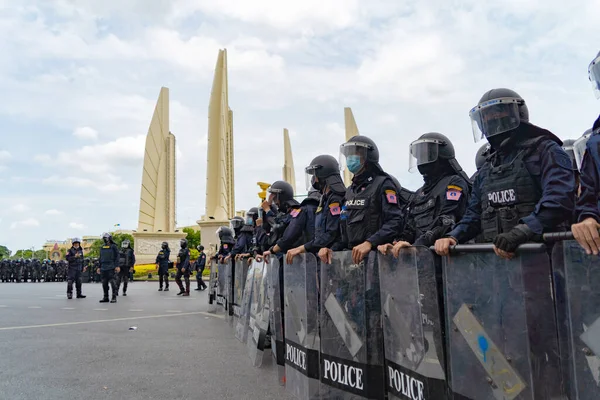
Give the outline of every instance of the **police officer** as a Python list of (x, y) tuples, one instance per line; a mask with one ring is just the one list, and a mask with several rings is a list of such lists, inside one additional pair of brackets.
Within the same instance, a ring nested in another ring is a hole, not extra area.
[[(177, 272), (175, 280), (179, 287), (180, 291), (177, 295), (189, 296), (190, 290), (190, 279), (189, 279), (191, 271), (190, 264), (190, 253), (188, 248), (188, 244), (186, 239), (180, 239), (180, 245), (181, 247), (177, 259)], [(182, 275), (184, 277), (185, 285), (185, 290), (181, 280)]]
[(169, 291), (169, 281), (168, 272), (169, 264), (170, 250), (167, 242), (162, 242), (161, 249), (158, 254), (155, 261), (157, 267), (159, 279), (159, 287), (158, 291), (163, 291), (163, 280), (165, 284), (165, 291)]
[(200, 291), (205, 290), (207, 287), (202, 278), (202, 275), (206, 265), (206, 255), (204, 252), (204, 246), (200, 244), (197, 248), (199, 255), (195, 262), (194, 268), (196, 272), (197, 288), (194, 290)]
[(575, 181), (570, 159), (561, 147), (562, 143), (554, 134), (530, 123), (527, 105), (521, 96), (509, 89), (494, 89), (485, 93), (477, 106), (471, 110), (470, 115), (476, 140), (486, 137), (493, 151), (476, 178), (468, 208), (462, 219), (446, 237), (437, 241), (434, 247), (439, 255), (448, 255), (450, 246), (469, 241), (481, 233), (480, 241), (494, 243), (494, 252), (502, 258), (511, 259), (518, 245), (541, 238), (542, 233), (564, 229), (568, 227), (573, 212), (575, 192)]
[(80, 239), (74, 238), (72, 241), (72, 247), (67, 251), (66, 258), (68, 263), (67, 284), (67, 298), (72, 300), (73, 288), (73, 282), (75, 282), (77, 298), (86, 298), (86, 296), (82, 294), (82, 283), (81, 274), (83, 270), (83, 250), (81, 247)]
[(236, 259), (243, 254), (247, 254), (252, 243), (253, 229), (252, 223), (249, 225), (247, 225), (245, 220), (241, 217), (237, 216), (230, 221), (231, 226), (235, 233), (235, 244), (232, 249), (231, 252), (225, 259), (226, 263), (230, 258)]
[(487, 159), (491, 154), (491, 148), (489, 144), (490, 143), (484, 143), (478, 150), (476, 154), (475, 162), (476, 166), (476, 172), (471, 176), (470, 181), (470, 182), (474, 182), (475, 179), (478, 173), (481, 168), (485, 163)]
[(247, 255), (253, 257), (260, 255), (270, 247), (268, 242), (269, 238), (267, 230), (268, 224), (263, 220), (262, 215), (263, 210), (253, 206), (246, 214), (246, 223), (248, 224), (250, 219), (252, 220), (253, 232), (251, 246)]
[(220, 240), (220, 245), (218, 251), (215, 256), (219, 263), (223, 263), (224, 261), (230, 254), (234, 244), (235, 244), (234, 233), (229, 227), (223, 226), (217, 230), (217, 234)]
[(288, 251), (286, 255), (288, 264), (292, 263), (295, 256), (306, 252), (310, 252), (316, 255), (321, 248), (330, 248), (335, 242), (339, 240), (340, 234), (339, 222), (346, 189), (341, 176), (338, 161), (333, 157), (329, 155), (319, 155), (312, 160), (309, 166), (305, 167), (307, 189), (313, 188), (317, 190), (321, 195), (319, 203), (315, 212), (315, 231), (313, 240), (307, 242), (302, 245)]
[(123, 296), (127, 296), (127, 291), (129, 276), (130, 269), (134, 267), (135, 263), (135, 256), (134, 251), (131, 247), (130, 242), (127, 238), (122, 242), (121, 247), (122, 247), (119, 256), (119, 265), (120, 269), (117, 278), (117, 296), (120, 290), (121, 283), (123, 283)]
[(378, 247), (379, 251), (384, 254), (391, 250), (397, 258), (401, 249), (412, 245), (430, 247), (438, 239), (447, 233), (462, 217), (467, 207), (470, 189), (470, 183), (469, 179), (456, 159), (453, 145), (447, 137), (439, 133), (431, 132), (423, 135), (410, 145), (410, 155), (409, 171), (414, 172), (418, 170), (424, 178), (424, 185), (418, 190), (412, 199), (403, 231), (398, 233), (397, 241), (394, 245), (386, 244)]
[[(581, 165), (581, 174), (580, 178), (581, 192), (577, 202), (576, 212), (577, 218), (577, 223), (572, 226), (572, 231), (575, 238), (588, 254), (598, 255), (600, 251), (600, 235), (597, 233), (600, 228), (600, 214), (598, 196), (598, 192), (600, 188), (600, 154), (599, 150), (600, 142), (600, 115), (594, 123), (592, 128), (592, 132), (587, 141)], [(600, 100), (600, 51), (595, 59), (591, 62), (588, 68), (589, 78), (593, 85), (596, 97)]]
[[(294, 192), (292, 186), (288, 183), (284, 181), (276, 181), (268, 188), (269, 196), (269, 203), (275, 205), (278, 211), (273, 221), (269, 242), (271, 247), (262, 254), (266, 257), (276, 253), (282, 264), (283, 253), (301, 244), (312, 240), (314, 236), (314, 215), (316, 208), (313, 203), (306, 204), (302, 205), (294, 199)], [(267, 213), (267, 217), (272, 217), (274, 211), (270, 209)]]
[(399, 190), (391, 176), (384, 172), (379, 163), (379, 152), (377, 146), (370, 138), (358, 134), (340, 146), (340, 159), (345, 160), (348, 170), (354, 174), (351, 185), (347, 189), (341, 215), (342, 225), (342, 231), (341, 240), (330, 249), (324, 248), (319, 253), (321, 260), (327, 263), (331, 262), (332, 250), (352, 249), (353, 262), (358, 263), (372, 250), (383, 244), (392, 242), (396, 233), (402, 230), (403, 222), (402, 210), (407, 206), (399, 203), (398, 196)]
[(110, 303), (117, 303), (117, 288), (115, 280), (115, 272), (119, 272), (118, 262), (119, 258), (119, 250), (113, 241), (112, 236), (108, 233), (103, 233), (102, 238), (104, 243), (100, 249), (100, 267), (97, 271), (97, 273), (101, 274), (102, 284), (104, 296), (100, 303), (104, 303), (109, 302), (109, 284), (112, 289), (112, 296)]

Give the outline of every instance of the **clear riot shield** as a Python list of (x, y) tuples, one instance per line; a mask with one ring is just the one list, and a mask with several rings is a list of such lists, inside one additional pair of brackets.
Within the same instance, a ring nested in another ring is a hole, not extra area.
[(248, 268), (248, 260), (239, 260), (235, 262), (235, 270), (233, 271), (232, 294), (230, 312), (233, 316), (234, 322), (234, 328), (237, 324), (241, 315), (241, 309), (243, 298), (243, 294)]
[(218, 276), (217, 259), (210, 259), (210, 273), (208, 286), (209, 294), (208, 299), (209, 303), (207, 312), (214, 313), (216, 312), (217, 289), (218, 285), (217, 274)]
[(277, 364), (278, 380), (279, 384), (283, 386), (286, 384), (285, 363), (285, 356), (283, 320), (283, 314), (281, 288), (281, 281), (282, 273), (279, 261), (276, 257), (270, 257), (268, 271), (268, 296), (270, 304), (269, 325), (269, 329), (271, 336), (271, 350), (276, 366)]
[(234, 306), (235, 286), (235, 277), (236, 263), (233, 257), (226, 265), (226, 275), (225, 279), (226, 283), (226, 306), (227, 314), (229, 317), (230, 322), (233, 322), (234, 310)]
[(443, 321), (440, 317), (442, 308), (440, 308), (441, 300), (438, 294), (438, 283), (441, 287), (441, 279), (437, 279), (435, 260), (430, 250), (424, 247), (411, 247), (402, 250), (397, 259), (391, 255), (384, 256), (378, 253), (385, 350), (385, 366), (386, 388), (389, 399), (444, 399), (448, 396), (445, 372)]
[(317, 261), (314, 255), (310, 253), (305, 253), (294, 258), (293, 264), (285, 264), (284, 271), (285, 339), (286, 390), (291, 393), (298, 399), (320, 399), (319, 371), (319, 358), (320, 342), (318, 324), (317, 266)]
[(566, 241), (555, 245), (552, 256), (552, 261), (554, 270), (556, 299), (558, 314), (561, 355), (563, 362), (563, 373), (565, 378), (567, 393), (570, 399), (586, 400), (600, 398), (600, 257), (592, 255), (587, 255), (576, 241)]
[(444, 286), (446, 313), (449, 378), (449, 385), (456, 398), (467, 398), (475, 400), (550, 399), (560, 399), (562, 394), (555, 310), (552, 295), (551, 269), (548, 256), (543, 248), (537, 252), (520, 252), (511, 260), (503, 260), (491, 252), (468, 253), (456, 254), (443, 258)]
[[(253, 286), (255, 271), (255, 267), (260, 264), (253, 261), (247, 269), (244, 285), (241, 303), (239, 310), (239, 317), (235, 326), (236, 332), (236, 338), (246, 344), (248, 335), (250, 319), (250, 313), (253, 294)], [(236, 268), (236, 276), (238, 273), (238, 268)]]
[(263, 365), (265, 340), (269, 322), (269, 306), (266, 298), (267, 296), (268, 272), (267, 265), (264, 261), (255, 266), (253, 281), (253, 291), (250, 311), (249, 334), (247, 340), (247, 347), (249, 356), (254, 366), (259, 367)]
[(216, 303), (221, 306), (225, 309), (226, 308), (227, 290), (227, 274), (226, 276), (227, 263), (218, 263), (217, 268), (217, 282), (216, 299)]
[(321, 342), (320, 383), (320, 394), (323, 399), (384, 399), (383, 340), (377, 257), (373, 251), (362, 263), (353, 264), (351, 251), (333, 253), (332, 264), (321, 264), (320, 295), (319, 301)]

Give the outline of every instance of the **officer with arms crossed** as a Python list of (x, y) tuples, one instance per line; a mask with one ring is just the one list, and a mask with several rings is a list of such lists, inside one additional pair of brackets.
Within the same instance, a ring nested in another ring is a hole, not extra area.
[[(187, 246), (188, 244), (186, 239), (181, 239), (180, 244), (181, 247), (177, 259), (177, 272), (175, 280), (179, 287), (180, 291), (177, 295), (189, 296), (190, 292), (190, 279), (189, 279), (191, 271), (190, 264), (190, 254), (189, 250)], [(184, 277), (185, 285), (185, 290), (181, 280), (182, 275)]]
[(468, 202), (470, 187), (469, 179), (456, 159), (453, 145), (447, 137), (439, 133), (432, 132), (424, 134), (410, 145), (410, 160), (409, 171), (414, 173), (417, 169), (424, 178), (424, 185), (415, 193), (410, 204), (403, 232), (397, 232), (398, 240), (394, 245), (390, 243), (378, 246), (379, 251), (384, 254), (391, 250), (397, 258), (401, 249), (412, 245), (429, 247), (451, 230), (462, 217), (466, 209)]
[(80, 241), (77, 237), (72, 240), (72, 246), (67, 253), (66, 258), (68, 262), (67, 285), (67, 298), (72, 300), (73, 282), (75, 282), (77, 295), (77, 298), (86, 298), (86, 296), (82, 294), (82, 282), (81, 275), (83, 268), (83, 249), (81, 248)]
[[(587, 141), (586, 148), (581, 166), (581, 174), (580, 178), (581, 188), (581, 193), (578, 199), (576, 209), (577, 219), (577, 223), (572, 226), (572, 231), (575, 238), (588, 254), (598, 255), (600, 252), (600, 236), (598, 232), (600, 228), (600, 216), (598, 191), (600, 190), (600, 115), (594, 123), (592, 129), (592, 133)], [(597, 56), (591, 63), (588, 68), (589, 78), (593, 85), (596, 97), (600, 100), (600, 52)]]
[(129, 276), (130, 269), (134, 267), (135, 263), (135, 257), (134, 250), (131, 248), (129, 240), (126, 239), (122, 242), (119, 260), (119, 270), (117, 278), (117, 295), (118, 295), (122, 281), (123, 285), (123, 296), (127, 296), (127, 291)]
[(435, 245), (436, 252), (440, 255), (448, 255), (450, 246), (469, 241), (479, 234), (478, 241), (493, 242), (495, 252), (500, 258), (511, 259), (518, 245), (535, 240), (540, 240), (542, 233), (567, 229), (574, 209), (575, 181), (570, 159), (561, 147), (562, 143), (553, 133), (529, 123), (528, 110), (524, 100), (515, 92), (509, 89), (493, 89), (484, 94), (478, 105), (471, 110), (470, 115), (476, 141), (486, 136), (493, 152), (481, 168), (475, 180), (468, 208), (462, 219), (446, 237), (437, 241)]
[(155, 261), (157, 265), (158, 274), (159, 278), (159, 287), (158, 291), (163, 291), (163, 281), (164, 279), (165, 287), (164, 291), (169, 291), (169, 279), (168, 274), (169, 264), (170, 250), (167, 242), (162, 242), (161, 249), (158, 254)]
[(102, 236), (104, 243), (100, 250), (100, 267), (97, 271), (101, 276), (104, 296), (100, 303), (109, 302), (109, 283), (112, 289), (112, 296), (111, 303), (116, 303), (117, 288), (115, 280), (115, 271), (119, 273), (119, 268), (117, 265), (119, 258), (119, 250), (113, 241), (112, 236), (108, 233), (103, 233)]
[(330, 263), (333, 250), (352, 249), (353, 263), (360, 263), (368, 253), (379, 245), (392, 242), (397, 233), (402, 231), (403, 223), (402, 211), (406, 204), (399, 204), (398, 197), (398, 188), (391, 176), (384, 172), (379, 163), (379, 152), (377, 147), (371, 139), (365, 136), (357, 135), (340, 146), (340, 166), (342, 171), (346, 164), (350, 172), (354, 174), (351, 185), (347, 188), (341, 216), (341, 224), (342, 231), (341, 240), (333, 245), (333, 249), (326, 248), (320, 249), (319, 256), (323, 262)]
[(313, 159), (309, 166), (305, 168), (307, 190), (313, 188), (319, 191), (321, 198), (315, 213), (315, 231), (313, 240), (293, 249), (289, 250), (286, 255), (288, 264), (292, 263), (295, 256), (306, 252), (310, 252), (316, 254), (323, 248), (330, 248), (335, 242), (339, 240), (340, 234), (339, 222), (346, 189), (341, 176), (338, 162), (333, 156), (327, 155), (320, 155)]

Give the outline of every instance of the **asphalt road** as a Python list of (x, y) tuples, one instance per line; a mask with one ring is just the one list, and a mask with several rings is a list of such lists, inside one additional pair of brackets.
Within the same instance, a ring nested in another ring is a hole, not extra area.
[(101, 284), (83, 284), (83, 291), (87, 298), (66, 300), (66, 283), (0, 283), (0, 399), (25, 400), (84, 399), (144, 399), (293, 399), (277, 383), (277, 374), (269, 353), (262, 368), (252, 367), (244, 344), (235, 339), (233, 329), (223, 314), (207, 313), (207, 292), (193, 292), (189, 298), (177, 297), (176, 285), (172, 285), (170, 292), (157, 292), (157, 282), (134, 282), (129, 285), (128, 297), (119, 297), (116, 304), (98, 302), (102, 296)]

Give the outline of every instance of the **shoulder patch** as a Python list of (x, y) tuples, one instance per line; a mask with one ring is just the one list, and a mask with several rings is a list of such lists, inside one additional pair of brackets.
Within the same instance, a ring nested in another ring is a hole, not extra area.
[(223, 244), (223, 248), (226, 249), (228, 249), (228, 244)]
[(315, 213), (320, 213), (323, 209), (320, 205), (316, 210)]
[(295, 208), (297, 209), (293, 209), (290, 213), (290, 215), (294, 218), (295, 218), (300, 214), (301, 210), (301, 208)]
[(448, 186), (448, 188), (446, 194), (446, 198), (447, 200), (458, 201), (462, 195), (462, 189), (455, 186)]
[(389, 204), (397, 204), (397, 195), (396, 191), (392, 190), (385, 190), (386, 199)]
[(330, 211), (332, 215), (337, 216), (335, 215), (340, 215), (341, 213), (340, 203), (336, 202), (329, 204)]

